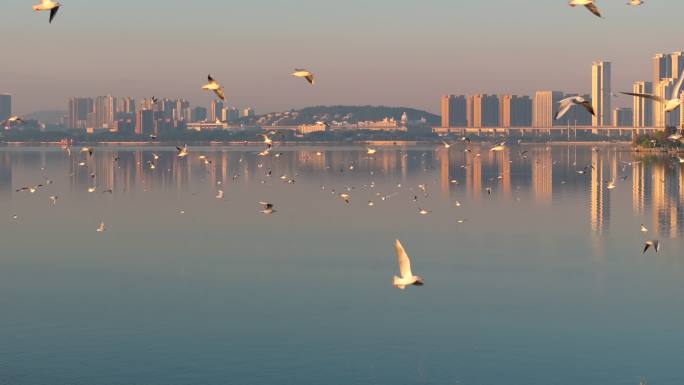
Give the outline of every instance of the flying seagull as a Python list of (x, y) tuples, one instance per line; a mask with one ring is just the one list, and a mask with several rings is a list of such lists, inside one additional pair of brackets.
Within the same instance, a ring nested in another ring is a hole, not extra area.
[(652, 246), (656, 253), (659, 252), (660, 246), (660, 241), (656, 240), (645, 241), (644, 246), (643, 253), (647, 253), (645, 252)]
[(314, 78), (314, 74), (309, 71), (305, 69), (295, 69), (293, 73), (292, 72), (292, 76), (300, 78), (304, 78), (312, 85), (315, 83)]
[(400, 241), (396, 239), (395, 244), (395, 248), (398, 260), (400, 273), (400, 277), (394, 275), (393, 282), (393, 286), (399, 289), (404, 290), (408, 286), (422, 286), (424, 285), (422, 277), (414, 276), (411, 269), (411, 262)]
[(580, 96), (574, 96), (563, 99), (559, 103), (559, 111), (555, 114), (554, 120), (560, 119), (570, 110), (572, 106), (576, 105), (581, 106), (585, 109), (591, 114), (595, 116), (595, 112), (590, 102), (586, 100)]
[(102, 233), (100, 232), (105, 232), (106, 230), (105, 225), (103, 221), (101, 221), (101, 222), (96, 230), (96, 231)]
[(179, 158), (183, 158), (188, 156), (189, 153), (187, 145), (183, 145), (185, 146), (181, 148), (181, 147), (176, 146), (177, 151), (177, 155)]
[(49, 23), (51, 23), (55, 17), (61, 5), (59, 2), (54, 2), (51, 0), (41, 0), (41, 4), (35, 5), (31, 8), (35, 11), (50, 11)]
[(208, 84), (205, 85), (201, 88), (204, 90), (213, 91), (219, 98), (225, 102), (226, 100), (225, 96), (224, 89), (220, 84), (213, 79), (211, 75), (208, 75)]
[(573, 7), (580, 5), (583, 6), (593, 14), (600, 18), (603, 18), (598, 7), (594, 4), (594, 0), (571, 0), (569, 3), (570, 6)]
[(647, 227), (643, 224), (642, 223), (640, 228), (641, 232), (646, 233), (649, 231)]
[(25, 121), (21, 118), (17, 116), (12, 116), (10, 117), (1, 123), (4, 126), (8, 128), (12, 126), (12, 123), (20, 123), (25, 124)]
[(665, 112), (672, 112), (676, 110), (680, 107), (680, 96), (682, 85), (684, 81), (684, 70), (680, 76), (680, 77), (678, 82), (672, 91), (671, 98), (668, 100), (658, 95), (649, 94), (637, 93), (622, 92), (622, 94), (629, 95), (637, 97), (650, 99), (665, 105)]
[(628, 5), (633, 6), (639, 6), (645, 3), (643, 0), (630, 0), (630, 2), (626, 4)]

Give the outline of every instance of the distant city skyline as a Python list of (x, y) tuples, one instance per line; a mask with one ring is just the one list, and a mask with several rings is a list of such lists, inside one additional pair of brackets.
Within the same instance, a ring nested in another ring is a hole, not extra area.
[[(340, 4), (324, 1), (302, 0), (297, 7), (271, 0), (254, 3), (195, 2), (191, 8), (184, 1), (164, 1), (164, 18), (158, 18), (157, 2), (118, 1), (117, 6), (104, 12), (98, 3), (82, 0), (68, 0), (52, 26), (30, 11), (30, 3), (8, 2), (0, 15), (0, 34), (20, 37), (0, 40), (0, 49), (7, 54), (0, 70), (0, 92), (13, 94), (16, 114), (24, 114), (41, 110), (64, 110), (64, 99), (76, 95), (130, 95), (137, 98), (154, 95), (188, 99), (197, 105), (209, 105), (211, 97), (199, 90), (209, 72), (224, 84), (230, 105), (253, 106), (260, 111), (279, 111), (313, 105), (354, 104), (409, 106), (439, 112), (435, 96), (449, 93), (532, 94), (540, 88), (582, 93), (590, 92), (591, 79), (582, 68), (598, 58), (614, 63), (613, 89), (630, 91), (635, 80), (652, 79), (650, 58), (656, 53), (682, 50), (680, 39), (665, 32), (670, 26), (661, 21), (661, 14), (684, 12), (684, 3), (651, 1), (637, 10), (620, 2), (600, 4), (607, 19), (601, 20), (569, 8), (566, 1), (541, 3), (530, 0), (497, 0), (495, 13), (490, 2), (449, 3), (443, 0), (420, 2), (379, 0), (370, 4), (356, 0)], [(296, 67), (305, 67), (317, 73), (316, 87), (306, 87), (288, 74)], [(652, 27), (633, 34), (635, 27), (646, 22)], [(21, 35), (22, 30), (31, 27), (36, 34)], [(478, 27), (486, 22), (493, 27), (484, 30)], [(574, 39), (562, 38), (571, 29)], [(618, 101), (622, 107), (632, 105)]]

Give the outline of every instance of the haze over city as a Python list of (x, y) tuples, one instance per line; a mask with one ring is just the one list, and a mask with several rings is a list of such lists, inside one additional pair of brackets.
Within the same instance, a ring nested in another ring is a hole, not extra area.
[[(531, 94), (539, 88), (582, 93), (590, 92), (590, 63), (605, 59), (613, 63), (613, 89), (630, 91), (633, 80), (651, 78), (651, 58), (655, 53), (681, 50), (679, 36), (667, 33), (672, 26), (662, 16), (684, 12), (684, 2), (654, 1), (640, 8), (624, 7), (624, 1), (601, 2), (606, 20), (588, 17), (563, 1), (500, 0), (494, 5), (486, 2), (414, 1), (335, 2), (302, 0), (294, 4), (268, 0), (250, 2), (196, 1), (191, 8), (184, 1), (118, 1), (104, 12), (96, 1), (73, 0), (65, 4), (54, 24), (49, 25), (19, 2), (4, 4), (0, 19), (0, 50), (4, 57), (0, 72), (0, 91), (13, 94), (16, 114), (24, 114), (40, 110), (65, 110), (68, 96), (114, 95), (139, 97), (154, 95), (188, 99), (194, 104), (207, 106), (212, 99), (196, 87), (208, 72), (224, 80), (231, 105), (255, 107), (260, 113), (314, 105), (361, 104), (408, 106), (439, 113), (439, 96), (449, 93)], [(320, 74), (316, 88), (301, 88), (286, 75), (295, 67), (304, 65)], [(615, 103), (629, 105), (628, 98)]]

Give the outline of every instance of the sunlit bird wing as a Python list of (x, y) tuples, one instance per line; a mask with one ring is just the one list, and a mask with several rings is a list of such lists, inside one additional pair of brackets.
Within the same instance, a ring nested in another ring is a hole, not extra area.
[(52, 8), (50, 11), (49, 23), (51, 23), (57, 14), (60, 7), (58, 6), (59, 7)]
[(411, 269), (411, 265), (409, 257), (405, 251), (400, 241), (396, 239), (395, 246), (396, 252), (399, 264), (400, 274), (402, 278), (408, 278), (414, 276)]
[(625, 92), (621, 92), (622, 94), (639, 97), (653, 100), (660, 103), (666, 103), (665, 99), (659, 96), (650, 94), (635, 93)]
[(556, 120), (561, 119), (570, 109), (574, 103), (573, 104), (574, 97), (570, 97), (565, 99), (564, 99), (559, 102), (559, 110), (554, 118)]
[(593, 14), (600, 18), (603, 18), (600, 12), (600, 11), (596, 5), (592, 3), (585, 5), (585, 7)]
[(680, 75), (678, 83), (677, 83), (672, 92), (671, 100), (672, 99), (679, 99), (683, 82), (684, 82), (684, 70)]

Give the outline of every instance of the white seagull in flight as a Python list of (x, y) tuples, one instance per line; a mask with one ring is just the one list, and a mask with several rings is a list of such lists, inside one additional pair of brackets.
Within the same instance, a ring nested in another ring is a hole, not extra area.
[(55, 17), (61, 5), (59, 2), (54, 2), (51, 0), (41, 0), (41, 4), (35, 5), (31, 8), (35, 11), (50, 11), (49, 23), (51, 23)]
[(680, 98), (682, 84), (684, 81), (684, 70), (680, 76), (680, 77), (678, 82), (672, 91), (671, 98), (668, 100), (660, 96), (651, 94), (634, 93), (622, 92), (623, 94), (637, 97), (650, 99), (665, 105), (665, 112), (671, 112), (675, 111), (679, 108), (681, 103)]
[(395, 243), (395, 247), (399, 265), (400, 273), (400, 277), (394, 275), (393, 282), (393, 286), (399, 289), (404, 290), (408, 286), (422, 286), (424, 285), (422, 277), (414, 276), (411, 269), (411, 262), (400, 241), (396, 239)]
[(593, 14), (600, 18), (603, 18), (598, 7), (594, 4), (594, 0), (571, 0), (569, 3), (570, 6), (573, 7), (580, 5), (583, 6)]
[(577, 105), (584, 107), (589, 113), (595, 116), (594, 110), (590, 102), (580, 96), (574, 96), (563, 99), (559, 103), (559, 110), (556, 114), (554, 118), (556, 120), (560, 119), (570, 110), (572, 106)]
[(305, 69), (295, 69), (295, 70), (292, 74), (292, 76), (301, 78), (305, 78), (312, 86), (315, 82), (313, 73)]
[(201, 88), (204, 90), (213, 91), (219, 98), (225, 102), (226, 101), (224, 89), (220, 84), (213, 79), (211, 75), (208, 75), (208, 84), (205, 85)]

